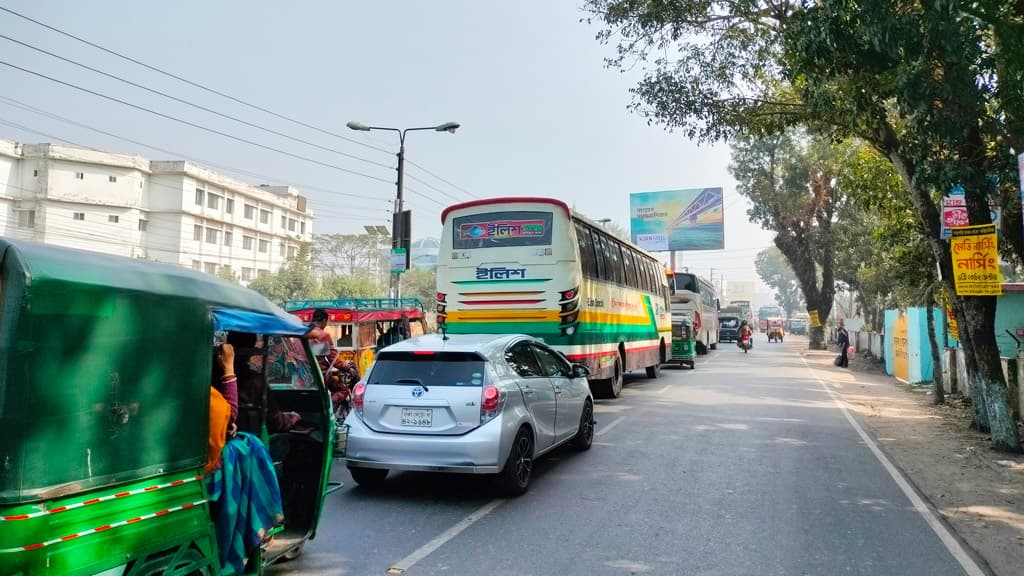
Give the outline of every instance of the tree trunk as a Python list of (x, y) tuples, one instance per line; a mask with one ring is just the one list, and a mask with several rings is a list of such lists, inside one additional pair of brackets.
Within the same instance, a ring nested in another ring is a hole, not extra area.
[(934, 401), (935, 405), (944, 403), (944, 382), (942, 370), (940, 347), (937, 340), (935, 323), (934, 318), (934, 295), (930, 290), (926, 296), (927, 327), (933, 365)]
[[(970, 333), (961, 327), (960, 335), (961, 350), (963, 354), (967, 375), (967, 384), (972, 403), (973, 413), (971, 427), (988, 434), (990, 428), (983, 386), (977, 378), (979, 372), (977, 358), (973, 349)], [(957, 313), (959, 326), (964, 326), (964, 317), (962, 313)]]
[(996, 302), (995, 296), (962, 298), (965, 319), (967, 323), (966, 330), (970, 335), (971, 344), (977, 364), (977, 376), (971, 380), (978, 383), (983, 392), (983, 403), (987, 417), (993, 445), (998, 450), (1020, 452), (1021, 446), (1017, 426), (1010, 409), (1008, 388), (1003, 373), (994, 331), (994, 321)]

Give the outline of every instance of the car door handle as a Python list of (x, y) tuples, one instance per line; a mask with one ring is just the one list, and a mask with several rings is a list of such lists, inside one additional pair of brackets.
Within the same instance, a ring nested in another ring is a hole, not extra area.
[(526, 385), (522, 388), (524, 395), (528, 396), (532, 396), (534, 395), (534, 391), (527, 385)]

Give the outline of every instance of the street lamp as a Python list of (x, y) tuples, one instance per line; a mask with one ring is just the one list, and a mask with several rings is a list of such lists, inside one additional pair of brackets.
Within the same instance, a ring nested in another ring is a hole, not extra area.
[[(436, 126), (409, 128), (404, 129), (366, 125), (355, 121), (350, 121), (345, 125), (350, 129), (357, 131), (369, 131), (373, 130), (398, 132), (400, 139), (400, 147), (397, 157), (397, 192), (392, 223), (392, 249), (398, 248), (401, 241), (400, 236), (403, 208), (404, 151), (404, 143), (407, 132), (431, 130), (442, 132), (454, 133), (461, 125), (456, 122), (447, 122)], [(400, 298), (400, 274), (391, 274), (391, 290), (395, 298)], [(407, 251), (410, 247), (404, 247)]]

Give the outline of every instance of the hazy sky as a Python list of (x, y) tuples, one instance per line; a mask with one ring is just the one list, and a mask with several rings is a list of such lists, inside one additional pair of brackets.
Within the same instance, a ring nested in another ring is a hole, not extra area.
[[(239, 99), (389, 152), (378, 151), (275, 118), (124, 61), (0, 11), (0, 33), (194, 103), (370, 162), (305, 145), (174, 102), (0, 39), (0, 60), (217, 130), (321, 162), (384, 180), (375, 180), (256, 147), (121, 105), (0, 65), (0, 96), (176, 154), (161, 152), (21, 109), (0, 98), (0, 137), (27, 142), (68, 140), (79, 144), (162, 159), (186, 156), (206, 164), (243, 170), (239, 177), (253, 183), (293, 184), (309, 196), (318, 215), (315, 232), (358, 232), (364, 224), (388, 224), (394, 195), (394, 156), (398, 143), (394, 133), (356, 133), (344, 128), (348, 120), (395, 127), (435, 125), (450, 120), (463, 124), (457, 133), (412, 132), (407, 139), (407, 159), (452, 183), (456, 188), (407, 163), (406, 201), (413, 214), (414, 237), (439, 234), (442, 207), (476, 197), (526, 195), (559, 197), (593, 218), (610, 218), (627, 229), (629, 192), (712, 186), (725, 187), (726, 251), (683, 253), (681, 262), (707, 277), (710, 266), (727, 279), (755, 279), (753, 256), (771, 243), (771, 235), (746, 220), (747, 201), (736, 195), (726, 147), (701, 147), (627, 112), (628, 90), (639, 76), (605, 69), (602, 59), (613, 51), (594, 40), (597, 28), (581, 23), (578, 2), (531, 0), (507, 3), (473, 1), (275, 2), (256, 1), (100, 2), (59, 2), (52, 0), (0, 0), (0, 5)], [(19, 124), (50, 136), (33, 133), (9, 124)]]

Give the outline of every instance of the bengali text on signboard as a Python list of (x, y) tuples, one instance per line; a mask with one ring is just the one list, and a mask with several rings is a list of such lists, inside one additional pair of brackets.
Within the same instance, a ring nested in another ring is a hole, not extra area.
[(950, 243), (956, 292), (959, 296), (984, 296), (1001, 294), (1001, 276), (999, 267), (998, 246), (995, 225), (990, 224), (978, 226), (970, 226), (953, 229)]

